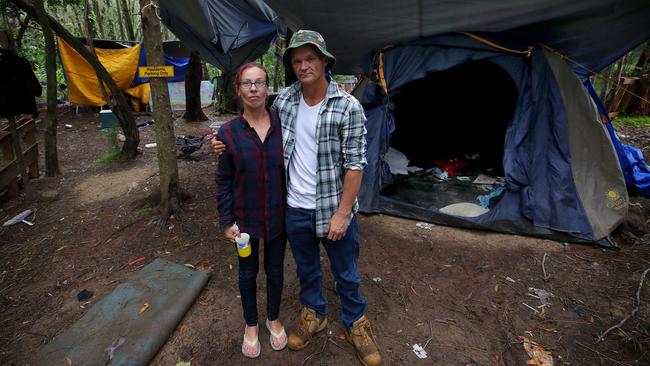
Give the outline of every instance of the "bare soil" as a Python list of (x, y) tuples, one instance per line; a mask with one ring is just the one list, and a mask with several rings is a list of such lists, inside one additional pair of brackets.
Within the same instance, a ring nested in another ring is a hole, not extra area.
[[(339, 313), (340, 303), (333, 288), (325, 254), (324, 258), (326, 294), (331, 304), (330, 325), (304, 351), (271, 351), (266, 330), (261, 329), (262, 354), (259, 360), (247, 360), (239, 353), (244, 326), (237, 284), (237, 260), (234, 248), (217, 227), (214, 174), (216, 162), (207, 145), (194, 154), (200, 161), (179, 161), (181, 185), (193, 197), (183, 205), (183, 211), (161, 227), (150, 208), (135, 209), (133, 204), (153, 191), (158, 182), (156, 151), (143, 146), (155, 140), (152, 128), (141, 131), (142, 154), (133, 162), (95, 163), (106, 150), (106, 137), (100, 133), (97, 114), (77, 116), (68, 111), (58, 124), (71, 123), (73, 129), (59, 128), (59, 153), (63, 176), (37, 179), (34, 184), (36, 191), (58, 190), (60, 197), (56, 201), (14, 199), (0, 208), (0, 222), (28, 208), (35, 210), (34, 226), (18, 225), (0, 229), (0, 365), (34, 365), (36, 350), (79, 319), (92, 304), (79, 303), (76, 294), (85, 288), (94, 292), (93, 302), (101, 298), (134, 273), (126, 263), (145, 256), (145, 264), (159, 257), (212, 272), (212, 278), (187, 314), (155, 358), (151, 365), (170, 365), (191, 360), (191, 365), (357, 365), (353, 349), (344, 339)], [(630, 200), (637, 208), (636, 223), (614, 233), (618, 249), (606, 249), (593, 245), (575, 245), (534, 238), (437, 226), (419, 228), (414, 221), (382, 215), (360, 215), (362, 242), (360, 269), (363, 279), (362, 292), (369, 302), (368, 314), (386, 365), (524, 365), (528, 359), (520, 335), (535, 341), (553, 354), (555, 365), (650, 365), (650, 277), (642, 288), (638, 313), (597, 343), (597, 336), (633, 312), (641, 273), (650, 266), (650, 236), (634, 229), (650, 220), (650, 200), (633, 195)], [(295, 325), (299, 304), (295, 265), (288, 249), (281, 317), (289, 329)], [(188, 124), (178, 119), (175, 134), (201, 135), (211, 122)], [(650, 129), (624, 129), (623, 134), (640, 143), (648, 160), (648, 139), (634, 138), (649, 135)], [(260, 319), (265, 319), (264, 276), (261, 272), (258, 284)], [(553, 294), (546, 306), (530, 295), (532, 289), (543, 289)], [(415, 343), (425, 347), (428, 357), (420, 360), (411, 348)], [(52, 365), (64, 365), (66, 360), (52, 360)], [(210, 114), (212, 121), (225, 118)]]

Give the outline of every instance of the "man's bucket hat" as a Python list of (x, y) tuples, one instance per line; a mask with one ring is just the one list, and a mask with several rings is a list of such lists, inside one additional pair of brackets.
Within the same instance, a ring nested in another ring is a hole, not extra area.
[(292, 71), (291, 62), (291, 50), (307, 44), (312, 44), (324, 55), (330, 59), (330, 61), (326, 67), (327, 71), (331, 70), (336, 60), (334, 56), (327, 50), (325, 41), (321, 34), (315, 31), (309, 30), (299, 30), (292, 36), (283, 56), (283, 62), (287, 70)]

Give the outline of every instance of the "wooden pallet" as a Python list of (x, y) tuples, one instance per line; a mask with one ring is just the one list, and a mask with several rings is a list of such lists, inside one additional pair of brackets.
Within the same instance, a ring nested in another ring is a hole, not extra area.
[[(11, 139), (12, 139), (8, 124), (0, 126), (0, 203), (12, 198), (19, 194), (19, 186), (20, 174), (13, 149)], [(37, 132), (35, 123), (33, 119), (24, 117), (16, 121), (17, 130), (20, 140), (23, 158), (30, 178), (37, 178), (39, 175), (38, 158), (38, 145), (36, 139)]]

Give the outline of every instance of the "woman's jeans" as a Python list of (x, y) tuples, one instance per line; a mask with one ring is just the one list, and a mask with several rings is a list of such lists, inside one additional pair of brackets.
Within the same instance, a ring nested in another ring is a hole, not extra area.
[[(283, 283), (284, 258), (286, 245), (286, 236), (284, 233), (264, 243), (264, 269), (266, 274), (267, 290), (267, 318), (271, 321), (278, 319)], [(259, 268), (259, 259), (258, 261), (260, 239), (250, 238), (250, 244), (252, 250), (250, 256), (243, 258), (239, 256), (239, 287), (245, 321), (248, 326), (254, 326), (258, 324), (257, 300), (256, 295), (256, 280)]]

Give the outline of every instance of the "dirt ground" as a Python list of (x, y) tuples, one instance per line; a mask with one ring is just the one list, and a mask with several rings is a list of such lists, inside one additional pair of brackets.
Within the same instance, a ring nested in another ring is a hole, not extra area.
[[(79, 303), (77, 293), (85, 288), (94, 292), (93, 303), (109, 293), (134, 272), (124, 264), (144, 256), (146, 264), (160, 257), (213, 272), (211, 280), (156, 357), (151, 365), (170, 365), (191, 360), (191, 365), (357, 365), (352, 348), (343, 338), (338, 297), (334, 292), (325, 254), (325, 285), (331, 306), (330, 325), (306, 350), (273, 352), (268, 345), (268, 332), (261, 329), (262, 353), (259, 360), (247, 360), (239, 353), (244, 326), (237, 284), (237, 260), (233, 245), (225, 240), (217, 225), (214, 174), (216, 162), (207, 145), (194, 154), (200, 161), (178, 161), (182, 187), (193, 197), (184, 204), (182, 215), (174, 217), (162, 228), (156, 226), (156, 216), (146, 209), (134, 209), (134, 202), (153, 191), (158, 182), (156, 151), (143, 146), (155, 140), (152, 128), (141, 131), (142, 154), (133, 162), (95, 163), (106, 150), (106, 138), (100, 132), (96, 113), (77, 116), (68, 111), (59, 123), (73, 126), (59, 129), (60, 160), (64, 175), (58, 178), (40, 178), (33, 182), (38, 193), (56, 189), (59, 199), (26, 204), (21, 197), (4, 204), (0, 210), (1, 222), (26, 209), (34, 209), (34, 226), (18, 225), (0, 229), (0, 365), (34, 365), (35, 351), (80, 318), (92, 304)], [(650, 267), (650, 236), (636, 229), (650, 219), (650, 200), (632, 196), (637, 221), (614, 234), (618, 249), (605, 249), (592, 245), (567, 244), (527, 237), (438, 226), (419, 228), (414, 221), (382, 215), (360, 215), (362, 292), (368, 301), (373, 330), (387, 365), (525, 365), (528, 358), (519, 336), (534, 340), (553, 354), (555, 365), (650, 365), (650, 277), (641, 289), (639, 313), (597, 343), (597, 336), (633, 312), (642, 271)], [(300, 308), (294, 261), (288, 249), (281, 318), (290, 329)], [(200, 135), (211, 122), (189, 124), (177, 120), (176, 134)], [(623, 130), (623, 135), (635, 138), (649, 158), (650, 130)], [(264, 274), (258, 280), (260, 319), (265, 319)], [(529, 295), (538, 288), (554, 294), (542, 308), (540, 300)], [(420, 360), (411, 348), (416, 344), (425, 347), (428, 357)], [(65, 360), (52, 360), (52, 365), (65, 365)], [(211, 120), (225, 119), (210, 113)]]

